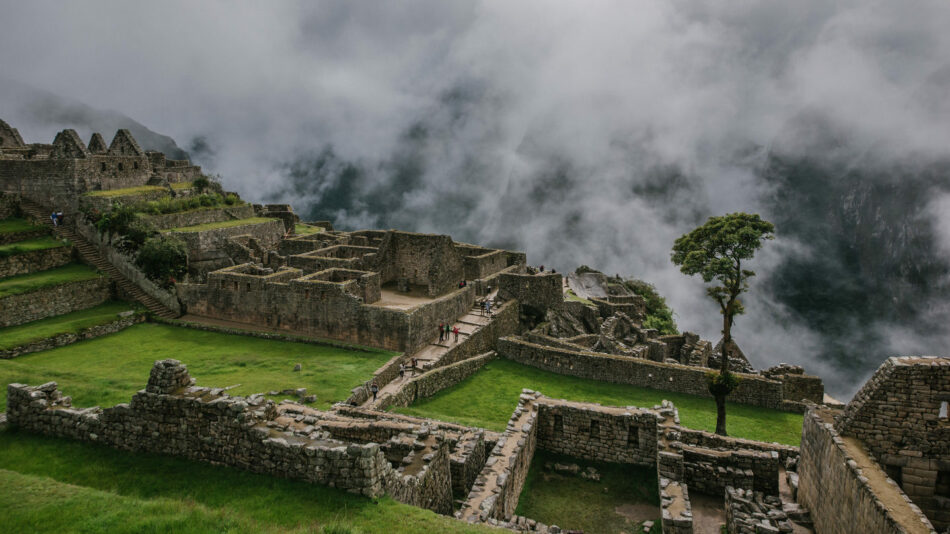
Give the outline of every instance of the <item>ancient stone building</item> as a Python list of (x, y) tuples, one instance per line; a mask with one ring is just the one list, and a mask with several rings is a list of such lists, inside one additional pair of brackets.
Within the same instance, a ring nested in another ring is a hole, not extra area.
[[(435, 326), (442, 322), (453, 321), (472, 310), (478, 287), (487, 287), (495, 278), (508, 272), (524, 270), (524, 254), (455, 243), (447, 236), (392, 231), (323, 232), (309, 236), (283, 240), (270, 250), (247, 251), (248, 263), (210, 272), (205, 283), (178, 283), (178, 295), (190, 314), (261, 325), (297, 333), (347, 341), (394, 350), (414, 351), (431, 341)], [(462, 280), (472, 282), (460, 288)]]
[(0, 190), (16, 193), (47, 206), (74, 212), (78, 207), (80, 195), (91, 191), (117, 189), (151, 184), (172, 183), (191, 180), (200, 173), (200, 168), (185, 160), (169, 160), (160, 152), (146, 152), (139, 145), (128, 130), (120, 129), (107, 148), (103, 138), (99, 133), (93, 134), (88, 147), (73, 129), (69, 129), (59, 132), (51, 144), (25, 144), (17, 131), (0, 119)]
[(942, 531), (950, 525), (950, 422), (947, 415), (947, 405), (950, 400), (950, 359), (930, 357), (888, 358), (840, 414), (822, 407), (815, 407), (805, 416), (801, 452), (799, 501), (811, 510), (816, 527), (822, 532), (855, 532), (856, 525), (868, 532), (930, 532), (930, 524)]

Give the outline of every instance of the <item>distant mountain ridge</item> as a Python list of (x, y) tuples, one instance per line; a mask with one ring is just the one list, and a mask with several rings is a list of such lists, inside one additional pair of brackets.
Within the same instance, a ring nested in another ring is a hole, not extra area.
[(100, 132), (108, 142), (118, 129), (128, 129), (144, 150), (159, 150), (172, 159), (189, 159), (189, 154), (178, 146), (174, 139), (156, 132), (118, 111), (97, 109), (76, 100), (51, 93), (19, 82), (0, 78), (0, 117), (14, 127), (19, 129), (26, 143), (51, 143), (57, 131), (69, 128), (77, 130), (84, 142), (88, 142), (92, 132)]

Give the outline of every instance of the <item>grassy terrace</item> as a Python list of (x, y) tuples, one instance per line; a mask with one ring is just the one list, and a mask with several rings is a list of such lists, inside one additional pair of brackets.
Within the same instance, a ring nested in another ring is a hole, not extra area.
[(117, 189), (97, 191), (88, 192), (83, 195), (93, 197), (111, 198), (157, 191), (165, 191), (166, 188), (159, 186), (150, 186), (146, 185), (136, 187)]
[(42, 227), (41, 226), (33, 224), (22, 218), (9, 218), (7, 219), (0, 220), (0, 234), (15, 233), (34, 230)]
[(46, 236), (38, 238), (32, 239), (17, 242), (4, 245), (0, 245), (0, 258), (35, 251), (62, 247), (69, 243), (50, 236)]
[(295, 226), (295, 234), (300, 235), (307, 235), (319, 233), (323, 231), (323, 228), (304, 224), (297, 223)]
[[(556, 374), (503, 359), (491, 361), (476, 374), (454, 387), (443, 391), (431, 398), (423, 399), (408, 407), (396, 408), (397, 412), (449, 421), (503, 431), (516, 405), (522, 388), (533, 389), (553, 398), (561, 398), (578, 401), (597, 402), (607, 405), (652, 407), (665, 399), (673, 402), (678, 408), (682, 425), (711, 432), (715, 430), (716, 410), (714, 400), (695, 396), (584, 379)], [(775, 442), (799, 446), (803, 415), (740, 404), (727, 403), (727, 428), (731, 436), (769, 442)]]
[(180, 227), (164, 230), (164, 232), (195, 232), (248, 225), (258, 224), (276, 220), (272, 218), (258, 217), (252, 217), (252, 218), (232, 220), (184, 227)]
[[(385, 351), (351, 351), (329, 346), (267, 340), (245, 336), (224, 334), (150, 323), (143, 323), (113, 334), (51, 350), (34, 353), (9, 360), (0, 360), (0, 384), (16, 382), (34, 385), (56, 380), (64, 393), (73, 397), (73, 404), (78, 407), (98, 405), (106, 407), (129, 401), (134, 393), (145, 386), (154, 361), (167, 358), (177, 359), (185, 363), (200, 386), (222, 387), (241, 384), (230, 392), (237, 395), (304, 387), (318, 397), (316, 407), (326, 407), (349, 396), (351, 388), (371, 377), (372, 373), (396, 353)], [(295, 363), (302, 363), (302, 372), (292, 372)], [(0, 412), (6, 409), (5, 394), (0, 400)]]
[(0, 501), (4, 532), (46, 532), (129, 533), (152, 532), (197, 533), (218, 532), (245, 533), (385, 533), (403, 534), (423, 532), (486, 533), (499, 531), (467, 524), (386, 498), (375, 501), (335, 489), (160, 455), (117, 451), (102, 446), (11, 431), (0, 432)]
[(108, 302), (95, 307), (41, 320), (21, 325), (0, 329), (0, 350), (5, 350), (58, 335), (69, 333), (77, 333), (82, 329), (111, 322), (117, 319), (117, 313), (133, 309), (133, 305), (125, 302)]
[(14, 276), (0, 280), (0, 298), (39, 290), (47, 287), (66, 283), (93, 279), (101, 276), (96, 270), (84, 264), (73, 263), (64, 266), (35, 273)]
[(171, 183), (170, 185), (172, 189), (176, 190), (180, 190), (189, 189), (193, 187), (193, 182), (181, 182), (179, 183)]
[[(591, 462), (538, 450), (533, 458), (524, 487), (520, 496), (516, 514), (531, 518), (550, 525), (557, 525), (564, 529), (595, 533), (642, 532), (642, 521), (652, 520), (659, 524), (660, 515), (658, 485), (656, 468), (648, 467)], [(565, 464), (578, 464), (582, 470), (589, 466), (594, 467), (601, 476), (599, 481), (585, 479), (576, 474), (569, 474), (547, 469), (545, 464), (558, 462)]]

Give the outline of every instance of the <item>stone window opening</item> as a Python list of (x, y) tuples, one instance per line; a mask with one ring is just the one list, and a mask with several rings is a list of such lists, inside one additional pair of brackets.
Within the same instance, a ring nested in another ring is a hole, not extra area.
[(597, 420), (591, 420), (590, 425), (590, 431), (589, 433), (591, 437), (598, 436), (600, 435), (600, 422)]
[(251, 291), (251, 283), (248, 282), (246, 285), (246, 287), (247, 291)]
[(139, 163), (137, 162), (133, 162), (133, 169), (138, 170), (139, 168)]
[(124, 171), (124, 164), (122, 163), (118, 163), (117, 167), (119, 171)]
[(563, 432), (563, 419), (561, 415), (556, 414), (554, 417), (554, 433), (559, 434)]
[(945, 401), (941, 401), (938, 415), (940, 420), (945, 422), (948, 421), (948, 401), (944, 400)]
[(898, 465), (884, 465), (884, 469), (887, 476), (891, 479), (895, 481), (899, 487), (903, 488), (902, 473), (902, 467)]
[(639, 428), (635, 426), (630, 426), (628, 430), (628, 444), (633, 447), (639, 447)]
[(107, 165), (104, 161), (100, 164), (100, 168), (101, 172), (105, 172), (107, 169)]

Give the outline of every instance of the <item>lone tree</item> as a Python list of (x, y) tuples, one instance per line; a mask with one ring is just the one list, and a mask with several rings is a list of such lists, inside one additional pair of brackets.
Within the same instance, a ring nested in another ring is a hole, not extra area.
[(687, 275), (700, 274), (706, 283), (714, 282), (718, 285), (707, 288), (707, 294), (719, 304), (723, 319), (723, 339), (721, 347), (721, 365), (718, 373), (710, 373), (708, 387), (716, 402), (717, 408), (716, 434), (726, 435), (726, 422), (725, 399), (738, 385), (738, 378), (729, 372), (728, 349), (731, 343), (731, 332), (734, 316), (745, 312), (738, 295), (748, 290), (748, 280), (756, 273), (742, 267), (742, 261), (751, 259), (766, 239), (773, 239), (774, 225), (756, 214), (732, 213), (724, 216), (710, 217), (705, 224), (682, 236), (675, 241), (671, 260)]

